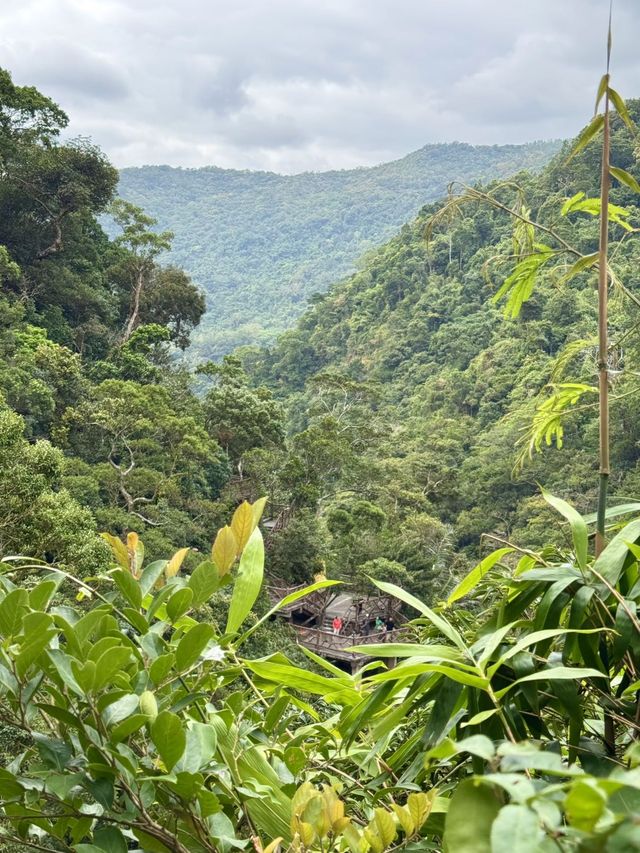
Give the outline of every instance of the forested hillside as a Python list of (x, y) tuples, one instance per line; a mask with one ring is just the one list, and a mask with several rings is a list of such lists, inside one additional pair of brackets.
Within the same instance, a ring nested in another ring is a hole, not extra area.
[(426, 203), (443, 195), (449, 182), (455, 179), (471, 182), (505, 177), (523, 169), (540, 169), (560, 146), (556, 141), (516, 146), (472, 146), (459, 143), (427, 146), (399, 160), (376, 167), (321, 173), (306, 173), (292, 176), (215, 168), (179, 169), (162, 166), (123, 169), (120, 174), (119, 194), (145, 209), (175, 234), (170, 259), (190, 273), (207, 294), (207, 312), (194, 336), (189, 358), (218, 358), (240, 344), (265, 344), (294, 323), (313, 293), (325, 291), (331, 283), (353, 270), (363, 254), (390, 237)]
[[(559, 271), (543, 278), (517, 319), (504, 318), (504, 301), (491, 301), (511, 269), (513, 221), (504, 211), (478, 201), (441, 220), (427, 240), (427, 225), (443, 204), (429, 206), (396, 237), (368, 258), (361, 271), (316, 299), (293, 330), (285, 333), (271, 350), (246, 354), (253, 373), (287, 404), (292, 446), (306, 449), (309, 440), (323, 444), (325, 479), (317, 506), (339, 549), (351, 536), (358, 556), (337, 554), (337, 565), (383, 558), (394, 563), (399, 578), (407, 570), (413, 584), (428, 577), (427, 565), (439, 566), (431, 593), (437, 595), (453, 553), (477, 556), (483, 533), (531, 547), (549, 541), (551, 512), (540, 494), (539, 483), (588, 510), (594, 507), (596, 489), (597, 405), (588, 398), (568, 410), (563, 450), (553, 444), (528, 459), (526, 439), (534, 413), (553, 387), (570, 382), (593, 384), (596, 373), (596, 295), (588, 272), (564, 285)], [(589, 148), (567, 165), (567, 148), (538, 177), (519, 175), (524, 209), (589, 254), (597, 246), (598, 224), (585, 212), (561, 216), (562, 200), (580, 191), (597, 194), (598, 151)], [(613, 495), (639, 497), (638, 395), (631, 392), (635, 378), (614, 381)], [(624, 339), (611, 352), (617, 369), (637, 362), (639, 308), (622, 300), (618, 290), (612, 306), (612, 337)], [(633, 138), (619, 121), (613, 135), (613, 154), (621, 167), (639, 175)], [(616, 250), (620, 278), (636, 293), (638, 245), (629, 239)], [(616, 202), (628, 208), (632, 224), (640, 223), (634, 192), (620, 185), (614, 189)], [(504, 204), (512, 206), (517, 197), (512, 184), (496, 192)], [(364, 501), (374, 523), (359, 517)], [(626, 234), (620, 225), (613, 226), (618, 236)], [(524, 466), (515, 465), (524, 451)], [(590, 346), (574, 348), (582, 340)]]
[[(605, 76), (598, 92), (604, 107), (578, 139), (541, 173), (475, 187), (432, 205), (364, 261), (361, 270), (322, 295), (269, 351), (252, 346), (189, 371), (179, 359), (205, 310), (204, 295), (181, 268), (161, 264), (173, 238), (137, 206), (114, 198), (118, 173), (87, 141), (61, 141), (68, 117), (52, 100), (0, 70), (0, 845), (2, 853), (232, 853), (425, 853), (621, 853), (639, 849), (640, 519), (624, 520), (640, 510), (638, 225), (640, 214), (635, 118)], [(353, 604), (353, 629), (324, 627), (336, 591)], [(345, 671), (324, 644), (315, 654), (309, 634), (341, 645), (358, 671)], [(106, 213), (115, 225), (111, 240), (99, 225)]]

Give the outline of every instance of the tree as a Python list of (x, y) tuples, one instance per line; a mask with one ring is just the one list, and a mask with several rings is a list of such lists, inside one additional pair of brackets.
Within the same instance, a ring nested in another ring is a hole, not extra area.
[(181, 269), (174, 267), (156, 268), (148, 286), (142, 291), (140, 309), (140, 321), (145, 324), (157, 324), (168, 327), (171, 341), (179, 348), (183, 350), (189, 346), (190, 334), (199, 323), (206, 309), (204, 293), (192, 283), (188, 275)]
[(30, 444), (24, 437), (24, 421), (2, 402), (0, 406), (0, 557), (21, 554), (69, 567), (81, 573), (91, 573), (105, 564), (107, 554), (97, 534), (91, 513), (72, 499), (68, 492), (61, 488), (63, 457), (61, 452), (42, 440)]
[(283, 414), (280, 406), (274, 401), (271, 392), (265, 387), (249, 388), (248, 378), (239, 359), (233, 356), (225, 356), (221, 365), (210, 363), (200, 368), (198, 372), (214, 378), (216, 384), (205, 396), (203, 404), (206, 425), (210, 435), (225, 449), (234, 463), (241, 470), (243, 454), (253, 448), (281, 444), (284, 438)]
[(156, 223), (155, 219), (147, 215), (138, 207), (121, 199), (116, 199), (110, 209), (110, 213), (117, 225), (121, 228), (122, 232), (115, 240), (116, 244), (127, 251), (120, 265), (120, 271), (124, 276), (128, 284), (128, 312), (121, 340), (123, 344), (127, 342), (140, 321), (141, 304), (144, 291), (149, 285), (156, 268), (155, 260), (163, 251), (167, 251), (171, 245), (172, 234), (168, 231), (158, 233), (150, 230)]

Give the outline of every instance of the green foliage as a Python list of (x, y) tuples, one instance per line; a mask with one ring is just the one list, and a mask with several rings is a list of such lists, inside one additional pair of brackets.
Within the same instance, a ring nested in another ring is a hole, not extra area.
[(206, 291), (210, 310), (193, 337), (193, 358), (219, 358), (241, 344), (268, 345), (277, 334), (289, 328), (304, 311), (308, 299), (354, 269), (360, 257), (389, 238), (426, 203), (443, 195), (452, 178), (471, 181), (508, 176), (524, 168), (540, 169), (560, 147), (557, 141), (518, 146), (429, 145), (397, 161), (372, 168), (290, 176), (215, 168), (187, 169), (149, 166), (121, 170), (119, 194), (150, 211), (161, 224), (175, 233), (170, 259), (187, 270)]

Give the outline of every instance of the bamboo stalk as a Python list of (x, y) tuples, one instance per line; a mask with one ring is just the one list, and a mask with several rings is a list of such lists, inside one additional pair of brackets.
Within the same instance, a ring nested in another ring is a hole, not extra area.
[(602, 153), (599, 259), (598, 302), (598, 360), (599, 382), (599, 484), (596, 541), (596, 557), (601, 553), (605, 545), (605, 521), (608, 485), (610, 471), (609, 436), (609, 388), (608, 365), (608, 255), (610, 164), (610, 120), (609, 95), (607, 90), (605, 94), (604, 111), (604, 131)]

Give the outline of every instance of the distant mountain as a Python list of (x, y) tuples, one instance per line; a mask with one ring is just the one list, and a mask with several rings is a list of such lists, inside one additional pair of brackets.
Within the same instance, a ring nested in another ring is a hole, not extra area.
[(523, 169), (539, 171), (562, 145), (558, 140), (521, 145), (475, 146), (459, 143), (428, 145), (402, 159), (374, 167), (287, 176), (273, 173), (231, 170), (214, 167), (192, 169), (152, 166), (122, 169), (119, 191), (124, 198), (138, 204), (176, 234), (170, 259), (187, 270), (207, 292), (208, 312), (193, 338), (193, 357), (218, 357), (245, 343), (265, 344), (296, 321), (313, 293), (326, 291), (332, 282), (354, 271), (360, 257), (386, 240), (404, 223), (412, 218), (424, 204), (443, 195), (450, 181), (459, 180), (467, 183), (505, 177)]

